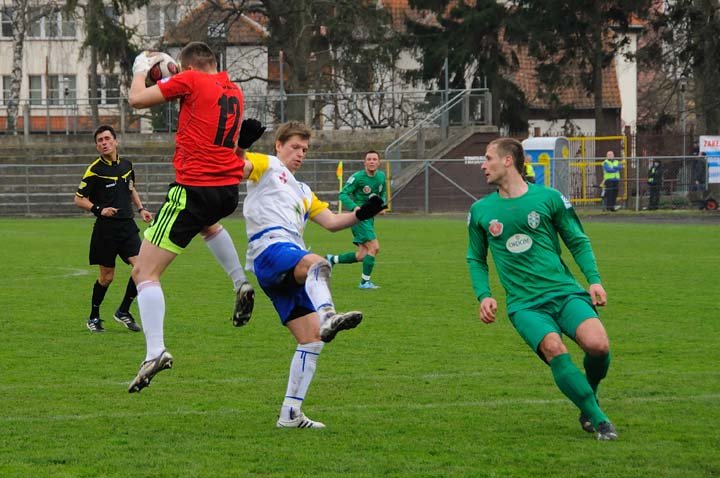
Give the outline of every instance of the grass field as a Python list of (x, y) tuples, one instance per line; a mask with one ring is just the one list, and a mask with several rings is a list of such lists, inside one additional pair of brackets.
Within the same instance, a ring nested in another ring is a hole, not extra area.
[[(590, 219), (584, 226), (592, 239), (610, 301), (601, 314), (611, 337), (613, 361), (608, 379), (600, 386), (601, 403), (621, 433), (618, 442), (599, 442), (579, 428), (576, 409), (556, 389), (548, 369), (523, 344), (503, 314), (493, 326), (480, 323), (465, 264), (465, 219), (383, 217), (377, 222), (382, 249), (373, 278), (382, 288), (371, 292), (356, 289), (361, 266), (337, 266), (333, 273), (333, 294), (339, 310), (361, 309), (366, 319), (356, 330), (343, 333), (323, 351), (304, 409), (310, 417), (327, 423), (326, 430), (279, 430), (273, 427), (284, 393), (294, 341), (280, 325), (268, 300), (259, 294), (253, 320), (240, 330), (230, 325), (233, 296), (229, 281), (199, 239), (169, 269), (163, 281), (167, 301), (166, 344), (175, 357), (175, 367), (157, 376), (148, 390), (130, 396), (125, 389), (144, 356), (144, 336), (126, 331), (111, 320), (130, 271), (122, 265), (102, 307), (107, 333), (91, 335), (85, 327), (96, 269), (86, 265), (92, 219), (0, 220), (1, 355), (0, 359), (0, 476), (5, 477), (678, 477), (720, 477), (720, 314), (717, 307), (720, 288), (720, 229), (717, 225), (601, 223)], [(350, 233), (329, 234), (312, 225), (306, 235), (308, 245), (318, 253), (350, 251)], [(242, 222), (229, 220), (225, 224), (244, 253)]]

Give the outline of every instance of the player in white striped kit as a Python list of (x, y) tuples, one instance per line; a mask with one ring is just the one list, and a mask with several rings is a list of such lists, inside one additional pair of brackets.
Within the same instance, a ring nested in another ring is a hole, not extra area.
[(248, 192), (243, 209), (246, 222), (248, 241), (246, 269), (254, 272), (262, 289), (272, 301), (283, 323), (299, 343), (291, 363), (288, 385), (277, 426), (284, 428), (325, 428), (323, 423), (311, 420), (303, 414), (301, 407), (316, 368), (317, 359), (325, 343), (332, 341), (339, 331), (356, 327), (362, 320), (362, 312), (336, 313), (329, 288), (331, 266), (324, 257), (307, 251), (302, 235), (309, 219), (330, 231), (338, 231), (374, 216), (384, 209), (382, 201), (377, 195), (356, 211), (336, 214), (330, 210), (327, 203), (319, 200), (306, 184), (297, 181), (294, 175), (304, 163), (312, 130), (302, 123), (290, 122), (282, 125), (277, 129), (275, 144), (276, 156), (245, 152), (245, 169)]

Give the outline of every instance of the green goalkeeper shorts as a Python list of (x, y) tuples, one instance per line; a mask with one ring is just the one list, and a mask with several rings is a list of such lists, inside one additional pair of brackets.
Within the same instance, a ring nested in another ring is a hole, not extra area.
[(353, 235), (353, 244), (363, 244), (377, 238), (374, 228), (374, 218), (370, 218), (359, 223), (351, 227)]
[(510, 315), (510, 319), (513, 325), (525, 342), (537, 353), (540, 344), (546, 335), (554, 332), (575, 339), (576, 331), (580, 324), (589, 318), (598, 318), (598, 313), (593, 304), (588, 293), (578, 293), (556, 298), (541, 306), (533, 309), (526, 309), (517, 311)]

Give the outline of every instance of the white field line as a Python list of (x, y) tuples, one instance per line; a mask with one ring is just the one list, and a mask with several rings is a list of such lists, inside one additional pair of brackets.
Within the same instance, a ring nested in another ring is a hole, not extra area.
[[(43, 279), (51, 278), (58, 279), (56, 278), (65, 279), (89, 275), (92, 273), (86, 269), (67, 267), (40, 267), (40, 269), (48, 269), (59, 272), (55, 274), (42, 275)], [(37, 276), (29, 275), (24, 276), (17, 276), (7, 277), (0, 279), (0, 284), (7, 284), (16, 283), (20, 281), (31, 282), (39, 280)]]
[[(406, 410), (442, 409), (449, 408), (484, 408), (489, 409), (505, 407), (515, 407), (519, 405), (548, 405), (565, 404), (569, 401), (563, 398), (549, 399), (509, 398), (509, 399), (464, 401), (459, 402), (405, 403), (370, 404), (340, 405), (314, 405), (313, 408), (320, 411), (343, 410), (375, 410), (379, 413), (389, 410), (401, 409)], [(109, 418), (114, 419), (160, 416), (217, 416), (244, 415), (248, 412), (239, 408), (235, 409), (222, 408), (215, 410), (204, 410), (180, 409), (152, 412), (129, 412), (111, 411), (89, 414), (68, 414), (48, 415), (32, 417), (24, 416), (6, 416), (0, 417), (0, 422), (25, 422), (23, 423), (54, 421), (83, 421)], [(720, 398), (720, 394), (702, 394), (686, 396), (662, 396), (628, 397), (617, 399), (611, 399), (603, 398), (603, 403), (684, 403), (715, 402)]]
[(69, 271), (63, 274), (50, 276), (56, 278), (69, 278), (89, 275), (91, 273), (85, 269), (81, 269), (65, 267), (62, 269)]

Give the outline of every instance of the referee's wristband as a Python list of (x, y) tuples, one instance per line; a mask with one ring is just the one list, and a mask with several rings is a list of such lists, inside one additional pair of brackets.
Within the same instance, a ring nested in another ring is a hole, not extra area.
[(141, 207), (136, 211), (139, 213), (140, 213), (145, 210), (147, 210), (146, 208), (142, 207)]
[(96, 217), (101, 217), (102, 208), (99, 206), (95, 204), (93, 204), (90, 210)]

